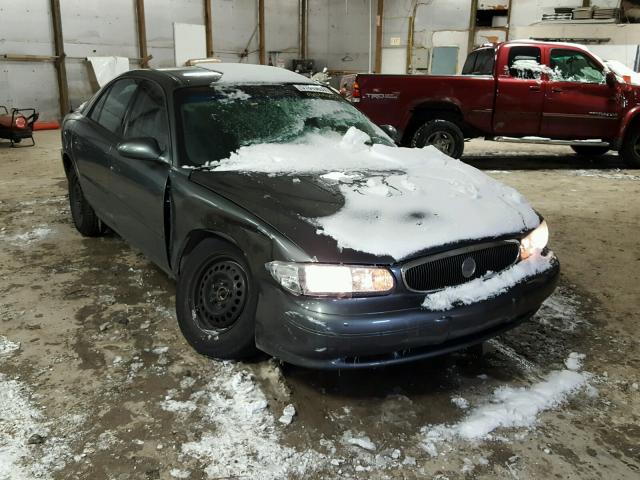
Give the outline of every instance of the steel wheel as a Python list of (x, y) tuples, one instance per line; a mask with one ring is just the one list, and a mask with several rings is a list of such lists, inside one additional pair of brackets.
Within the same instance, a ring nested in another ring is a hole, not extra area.
[(431, 134), (426, 140), (426, 145), (432, 145), (442, 152), (451, 157), (455, 148), (455, 140), (452, 135), (446, 132), (442, 131), (436, 131)]
[(218, 332), (229, 328), (236, 322), (243, 312), (248, 296), (247, 288), (248, 284), (246, 273), (241, 265), (232, 260), (224, 258), (218, 258), (203, 266), (192, 295), (195, 319), (202, 330)]
[(632, 168), (640, 168), (640, 128), (636, 122), (635, 124), (628, 128), (628, 131), (623, 142), (622, 147), (619, 152), (625, 162)]
[(82, 224), (84, 219), (83, 208), (83, 195), (81, 187), (79, 181), (74, 177), (70, 190), (70, 205), (71, 211), (74, 221), (78, 224)]
[(69, 205), (73, 222), (76, 228), (82, 235), (92, 237), (100, 236), (105, 232), (102, 224), (95, 212), (84, 196), (79, 180), (73, 169), (68, 174)]
[(450, 121), (442, 119), (437, 119), (428, 121), (415, 130), (410, 139), (409, 146), (416, 148), (422, 148), (426, 146), (433, 146), (444, 154), (457, 159), (462, 156), (464, 149), (464, 134), (458, 125)]

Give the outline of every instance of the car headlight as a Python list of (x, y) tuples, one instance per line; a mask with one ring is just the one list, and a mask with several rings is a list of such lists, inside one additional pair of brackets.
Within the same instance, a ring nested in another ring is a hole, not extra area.
[(549, 230), (546, 221), (543, 220), (541, 224), (520, 241), (520, 256), (523, 260), (534, 254), (542, 251), (547, 245), (549, 238)]
[(346, 296), (357, 295), (386, 294), (392, 291), (394, 287), (394, 278), (390, 271), (384, 268), (322, 264), (310, 264), (273, 261), (265, 265), (275, 280), (285, 289), (295, 294), (314, 296)]

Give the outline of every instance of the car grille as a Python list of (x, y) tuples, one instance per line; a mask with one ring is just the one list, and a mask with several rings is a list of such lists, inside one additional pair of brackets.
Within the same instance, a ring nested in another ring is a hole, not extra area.
[[(409, 262), (402, 267), (402, 274), (406, 287), (411, 291), (426, 292), (441, 289), (451, 286), (455, 286), (485, 275), (489, 272), (498, 272), (507, 268), (515, 263), (519, 256), (519, 242), (515, 240), (502, 241), (476, 245), (449, 251)], [(462, 264), (467, 261), (464, 275)], [(471, 267), (475, 262), (475, 270), (471, 273)]]

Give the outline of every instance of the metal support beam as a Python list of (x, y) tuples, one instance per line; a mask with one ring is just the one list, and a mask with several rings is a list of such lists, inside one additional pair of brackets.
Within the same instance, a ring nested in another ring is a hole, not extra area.
[(136, 13), (137, 27), (139, 50), (139, 55), (142, 59), (141, 66), (143, 68), (148, 68), (148, 62), (150, 58), (147, 51), (146, 27), (145, 18), (145, 11), (144, 0), (136, 0)]
[(381, 73), (382, 59), (383, 28), (384, 12), (384, 0), (378, 0), (377, 3), (376, 28), (375, 60), (375, 73)]
[(70, 103), (66, 68), (61, 15), (60, 4), (60, 0), (50, 0), (52, 24), (53, 28), (55, 56), (54, 63), (56, 70), (59, 95), (59, 106), (61, 117), (63, 117), (71, 110)]
[(308, 54), (308, 0), (300, 0), (300, 7), (299, 23), (300, 21), (299, 30), (300, 32), (299, 55), (301, 59), (306, 59)]
[(205, 23), (206, 45), (206, 55), (209, 59), (214, 56), (213, 44), (212, 25), (212, 21), (211, 0), (204, 0), (204, 11)]
[(468, 48), (468, 54), (474, 49), (475, 43), (475, 39), (477, 19), (478, 0), (471, 0), (470, 21), (469, 29)]
[(266, 57), (265, 34), (265, 9), (264, 0), (258, 0), (258, 12), (259, 20), (258, 18), (259, 26), (259, 58), (260, 64), (265, 65), (266, 63)]

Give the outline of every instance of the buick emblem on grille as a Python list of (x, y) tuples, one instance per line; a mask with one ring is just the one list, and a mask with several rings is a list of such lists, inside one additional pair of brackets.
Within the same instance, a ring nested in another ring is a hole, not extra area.
[(476, 264), (475, 260), (471, 257), (467, 257), (463, 262), (461, 268), (463, 277), (467, 279), (471, 277), (472, 277), (476, 270)]

